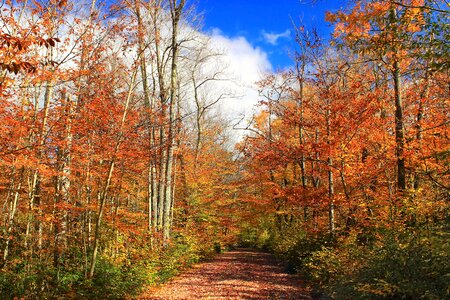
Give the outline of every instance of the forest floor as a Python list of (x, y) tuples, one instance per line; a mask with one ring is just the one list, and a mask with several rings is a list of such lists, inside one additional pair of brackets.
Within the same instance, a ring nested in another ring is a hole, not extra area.
[(247, 249), (240, 249), (222, 254), (209, 261), (196, 265), (171, 281), (148, 291), (137, 299), (153, 299), (157, 300), (182, 299), (294, 299), (298, 300), (305, 299), (312, 299), (302, 281), (298, 276), (285, 273), (282, 266), (269, 254)]

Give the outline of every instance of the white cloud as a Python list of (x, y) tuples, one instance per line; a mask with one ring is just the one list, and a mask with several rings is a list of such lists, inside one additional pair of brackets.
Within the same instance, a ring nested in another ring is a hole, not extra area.
[(222, 83), (229, 89), (233, 91), (236, 97), (227, 98), (222, 102), (222, 106), (228, 117), (234, 120), (247, 119), (251, 116), (255, 105), (259, 99), (258, 90), (256, 82), (262, 79), (265, 74), (272, 71), (272, 66), (265, 51), (258, 47), (253, 46), (246, 38), (241, 36), (233, 37), (226, 37), (220, 30), (216, 29), (210, 34), (212, 47), (223, 53), (222, 62), (227, 68), (227, 72), (232, 80), (231, 81)]
[(289, 38), (291, 33), (289, 29), (285, 31), (280, 33), (274, 33), (270, 32), (270, 33), (263, 31), (262, 34), (265, 41), (266, 42), (272, 45), (276, 45), (278, 44), (278, 40), (284, 38), (288, 39)]

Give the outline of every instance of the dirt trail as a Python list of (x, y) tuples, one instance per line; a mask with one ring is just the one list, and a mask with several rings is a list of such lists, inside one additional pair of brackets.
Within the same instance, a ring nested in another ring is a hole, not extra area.
[(302, 282), (297, 276), (286, 274), (283, 269), (273, 258), (270, 254), (241, 249), (223, 254), (212, 260), (195, 266), (191, 269), (172, 281), (158, 288), (143, 295), (138, 299), (159, 299), (163, 300), (176, 299), (293, 299), (297, 300), (306, 299), (312, 299), (309, 295)]

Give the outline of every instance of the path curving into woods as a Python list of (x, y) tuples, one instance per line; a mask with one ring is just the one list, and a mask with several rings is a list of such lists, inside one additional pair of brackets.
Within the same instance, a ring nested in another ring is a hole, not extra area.
[(147, 299), (159, 300), (180, 299), (291, 299), (295, 300), (312, 299), (300, 278), (294, 275), (284, 273), (282, 266), (269, 254), (245, 249), (241, 249), (222, 254), (211, 260), (197, 265), (173, 280), (161, 286), (150, 291), (138, 298), (142, 300)]

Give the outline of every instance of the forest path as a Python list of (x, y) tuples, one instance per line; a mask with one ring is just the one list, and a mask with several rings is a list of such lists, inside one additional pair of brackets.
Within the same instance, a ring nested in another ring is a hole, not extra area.
[(297, 276), (284, 273), (282, 266), (269, 254), (245, 249), (240, 249), (222, 254), (211, 260), (197, 265), (173, 280), (143, 295), (139, 299), (205, 299), (293, 299), (297, 300), (306, 299), (312, 299), (309, 295), (301, 280)]

